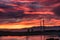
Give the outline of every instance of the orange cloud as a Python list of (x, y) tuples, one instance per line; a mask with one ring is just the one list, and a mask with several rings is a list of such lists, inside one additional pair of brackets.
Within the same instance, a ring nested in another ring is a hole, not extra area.
[[(17, 29), (24, 28), (28, 28), (36, 26), (36, 27), (39, 26), (43, 26), (43, 20), (42, 19), (40, 20), (35, 20), (25, 21), (14, 23), (2, 24), (0, 25), (0, 29)], [(60, 20), (53, 19), (49, 20), (51, 21), (44, 19), (44, 26), (48, 26), (46, 27), (51, 26), (60, 26)]]
[(54, 15), (54, 13), (52, 12), (25, 12), (25, 14), (47, 14)]

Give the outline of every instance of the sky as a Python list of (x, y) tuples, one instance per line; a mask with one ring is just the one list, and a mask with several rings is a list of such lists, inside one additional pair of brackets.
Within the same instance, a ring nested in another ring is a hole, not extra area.
[(58, 0), (52, 0), (54, 1), (50, 0), (0, 0), (0, 29), (17, 29), (24, 28), (28, 28), (36, 26), (36, 27), (39, 26), (43, 26), (43, 20), (44, 22), (44, 26), (60, 26), (60, 1)]

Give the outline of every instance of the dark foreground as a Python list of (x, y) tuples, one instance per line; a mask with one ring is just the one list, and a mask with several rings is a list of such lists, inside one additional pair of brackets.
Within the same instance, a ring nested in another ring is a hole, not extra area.
[[(52, 27), (48, 28), (43, 28), (42, 30), (42, 27), (38, 27), (36, 28), (32, 28), (26, 29), (14, 30), (0, 30), (0, 36), (24, 36), (37, 35), (59, 35), (60, 37), (60, 30), (58, 30), (60, 27), (54, 27), (50, 28)], [(57, 28), (57, 29), (56, 30), (56, 28)]]

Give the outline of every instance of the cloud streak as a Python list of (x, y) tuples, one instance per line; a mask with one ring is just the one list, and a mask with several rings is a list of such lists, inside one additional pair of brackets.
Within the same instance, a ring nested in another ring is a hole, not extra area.
[[(44, 0), (40, 0), (40, 1), (36, 0), (36, 1), (32, 1), (30, 2), (30, 1), (16, 1), (16, 0), (12, 0), (10, 1), (10, 0), (8, 1), (8, 0), (5, 1), (4, 0), (0, 0), (0, 18), (1, 20), (0, 20), (0, 24), (3, 24), (4, 25), (4, 24), (7, 24), (8, 25), (10, 22), (11, 24), (16, 24), (17, 23), (18, 25), (27, 25), (28, 26), (29, 25), (30, 26), (31, 25), (32, 26), (33, 25), (33, 26), (36, 26), (36, 25), (39, 26), (41, 24), (39, 23), (40, 21), (39, 20), (41, 20), (42, 18), (44, 18), (50, 21), (53, 21), (52, 19), (54, 19), (54, 22), (57, 20), (58, 20), (56, 23), (56, 24), (53, 23), (53, 24), (50, 24), (50, 23), (46, 24), (46, 22), (45, 22), (45, 25), (49, 25), (50, 26), (50, 25), (59, 25), (59, 22), (60, 22), (59, 20), (60, 20), (60, 17), (57, 16), (56, 14), (56, 11), (52, 11), (52, 10), (55, 10), (56, 7), (58, 7), (60, 3), (59, 2), (58, 0), (54, 0), (52, 1), (50, 0), (48, 1), (46, 0), (45, 2)], [(46, 21), (46, 20), (45, 20)], [(58, 21), (59, 21), (59, 22)], [(8, 23), (8, 24), (7, 23)]]

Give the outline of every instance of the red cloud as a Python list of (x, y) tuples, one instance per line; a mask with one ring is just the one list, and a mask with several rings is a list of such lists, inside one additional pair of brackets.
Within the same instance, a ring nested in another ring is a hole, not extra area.
[[(52, 2), (51, 0), (36, 0), (35, 2), (34, 0), (26, 0), (25, 2), (24, 0), (11, 0), (11, 1), (7, 2), (6, 1), (0, 1), (0, 15), (2, 15), (2, 16), (0, 16), (0, 19), (2, 19), (2, 18), (9, 18), (10, 20), (12, 18), (24, 19), (21, 21), (21, 20), (18, 21), (17, 20), (12, 20), (12, 21), (9, 20), (7, 21), (6, 20), (4, 21), (4, 20), (2, 20), (3, 21), (3, 24), (2, 23), (0, 27), (4, 27), (5, 26), (7, 27), (9, 26), (10, 27), (10, 25), (14, 25), (15, 28), (15, 25), (18, 25), (18, 28), (22, 28), (20, 26), (23, 25), (22, 27), (25, 28), (26, 25), (28, 27), (29, 26), (29, 27), (32, 27), (32, 26), (42, 26), (40, 25), (40, 22), (42, 22), (41, 18), (45, 18), (45, 23), (44, 24), (45, 26), (60, 26), (60, 20), (57, 20), (60, 19), (60, 18), (57, 19), (57, 18), (55, 18), (56, 17), (56, 15), (54, 15), (54, 12), (52, 11), (56, 7), (60, 5), (59, 1), (58, 0), (53, 0)], [(49, 19), (50, 18), (50, 20), (48, 21), (46, 19)], [(47, 15), (51, 15), (51, 16), (47, 16)], [(12, 23), (10, 22), (15, 21)], [(29, 18), (30, 20), (27, 20)], [(39, 2), (37, 3), (37, 2)], [(3, 17), (1, 18), (1, 17)], [(36, 19), (34, 20), (34, 19)], [(7, 22), (5, 23), (5, 22)], [(2, 13), (2, 14), (1, 14)], [(46, 17), (45, 16), (46, 16)], [(17, 21), (17, 22), (16, 22)], [(50, 22), (49, 21), (50, 21)], [(1, 23), (1, 22), (0, 22)], [(7, 24), (8, 23), (8, 24)], [(7, 25), (7, 26), (6, 25)], [(17, 26), (16, 27), (17, 27)]]

